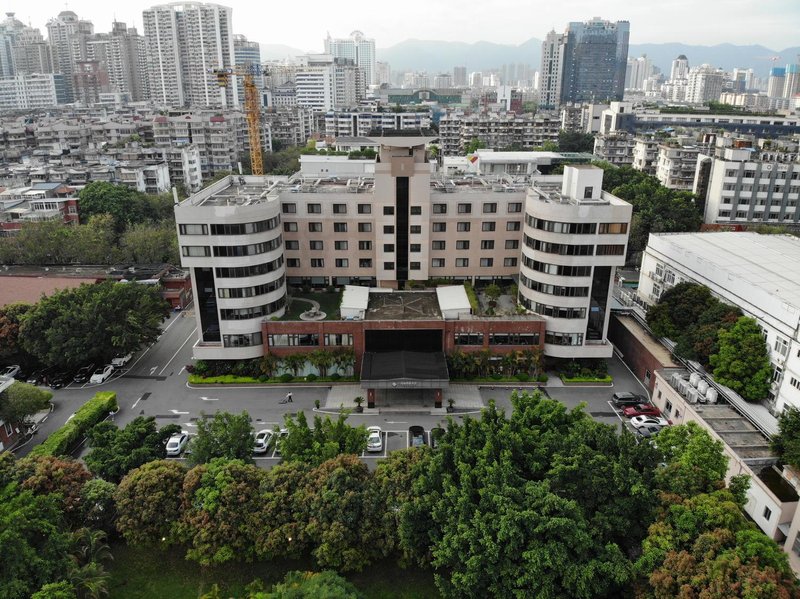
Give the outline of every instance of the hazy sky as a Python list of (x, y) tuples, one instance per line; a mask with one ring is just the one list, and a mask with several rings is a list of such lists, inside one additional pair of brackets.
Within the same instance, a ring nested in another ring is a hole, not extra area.
[[(482, 40), (517, 45), (533, 37), (541, 39), (550, 29), (563, 30), (569, 21), (586, 20), (594, 16), (631, 22), (631, 43), (680, 42), (690, 44), (712, 45), (727, 42), (743, 45), (760, 44), (775, 50), (800, 45), (800, 0), (557, 0), (553, 2), (546, 0), (405, 0), (398, 2), (383, 0), (303, 0), (230, 0), (218, 3), (233, 7), (234, 31), (258, 42), (283, 44), (309, 51), (320, 51), (327, 30), (335, 37), (344, 37), (357, 28), (376, 40), (378, 48), (384, 48), (410, 38), (473, 42)], [(114, 18), (137, 26), (141, 32), (141, 10), (159, 3), (139, 0), (124, 1), (72, 0), (66, 6), (80, 17), (92, 20), (98, 33), (109, 31)], [(46, 21), (65, 8), (65, 3), (57, 0), (12, 0), (5, 3), (5, 10), (14, 11), (19, 19), (41, 29), (44, 34)]]

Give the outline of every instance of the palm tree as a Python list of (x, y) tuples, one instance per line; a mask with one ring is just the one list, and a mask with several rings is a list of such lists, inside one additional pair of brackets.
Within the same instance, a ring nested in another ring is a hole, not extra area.
[(488, 375), (490, 365), (490, 361), (491, 353), (487, 350), (480, 350), (474, 354), (475, 365), (478, 372), (479, 376), (484, 377)]
[(82, 567), (94, 562), (101, 564), (114, 559), (109, 546), (106, 542), (107, 536), (106, 532), (83, 527), (73, 532), (73, 546), (72, 559), (78, 567)]
[(339, 374), (346, 375), (350, 372), (354, 372), (355, 360), (355, 353), (353, 348), (344, 348), (334, 353), (334, 364)]
[(78, 592), (78, 597), (88, 599), (100, 599), (108, 595), (108, 584), (110, 580), (110, 575), (100, 563), (92, 561), (81, 567), (75, 567), (70, 574), (70, 581)]
[(308, 354), (291, 354), (283, 358), (282, 363), (283, 367), (290, 370), (296, 378), (298, 375), (300, 370), (305, 367), (308, 358)]
[(518, 359), (518, 351), (512, 351), (507, 353), (502, 356), (501, 364), (503, 369), (504, 374), (508, 375), (512, 375), (517, 374), (519, 368)]
[(329, 350), (319, 349), (321, 350), (316, 350), (307, 355), (308, 360), (311, 365), (318, 370), (319, 376), (325, 377), (328, 373), (328, 369), (335, 363), (335, 357)]
[(263, 374), (272, 377), (280, 364), (281, 360), (279, 357), (274, 354), (267, 352), (262, 358), (260, 364), (260, 368)]

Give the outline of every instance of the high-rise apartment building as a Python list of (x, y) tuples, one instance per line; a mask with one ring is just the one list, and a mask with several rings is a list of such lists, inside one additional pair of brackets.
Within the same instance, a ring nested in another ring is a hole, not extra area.
[[(259, 42), (249, 41), (244, 35), (238, 34), (234, 34), (234, 51), (235, 63), (239, 69), (244, 69), (253, 75), (255, 86), (262, 90), (264, 86), (264, 80), (260, 70), (261, 63), (260, 46)], [(244, 104), (244, 79), (240, 77), (238, 83), (238, 95), (240, 103)]]
[(466, 67), (462, 66), (456, 66), (453, 70), (453, 83), (455, 87), (466, 87), (467, 83), (467, 71)]
[(690, 103), (699, 104), (704, 104), (710, 101), (718, 101), (722, 92), (723, 78), (723, 72), (719, 69), (713, 67), (707, 64), (702, 65), (691, 69), (688, 76), (688, 84), (686, 96), (686, 101)]
[(635, 90), (643, 90), (645, 86), (645, 80), (651, 77), (653, 69), (652, 62), (648, 59), (646, 55), (636, 58), (629, 58), (627, 62), (626, 78), (625, 83), (625, 88)]
[(235, 58), (231, 8), (215, 4), (190, 2), (155, 6), (142, 12), (152, 101), (160, 104), (178, 106), (186, 105), (201, 107), (235, 107), (239, 103), (237, 75), (231, 75), (228, 86), (220, 87), (213, 69), (231, 69), (235, 64)]
[(687, 57), (681, 53), (672, 63), (670, 77), (670, 81), (675, 81), (688, 79), (689, 67), (689, 63)]
[(336, 58), (342, 58), (352, 60), (355, 65), (364, 71), (366, 85), (378, 84), (376, 76), (376, 59), (375, 40), (371, 38), (366, 38), (361, 31), (353, 31), (348, 38), (331, 38), (329, 34), (324, 41), (324, 52)]
[(785, 79), (784, 84), (783, 97), (787, 99), (793, 99), (796, 94), (800, 93), (800, 64), (787, 64), (785, 70)]
[(544, 109), (557, 107), (561, 102), (561, 96), (563, 69), (565, 35), (550, 31), (542, 43), (541, 66), (539, 74), (539, 106)]
[(295, 75), (296, 105), (312, 109), (316, 112), (322, 112), (338, 108), (353, 108), (364, 98), (366, 90), (363, 70), (353, 63), (351, 59), (335, 58), (328, 54), (314, 54), (301, 57), (301, 65), (297, 67)]
[(0, 79), (0, 110), (21, 109), (46, 108), (69, 102), (64, 78), (62, 74), (35, 74), (31, 75), (17, 75), (13, 77)]
[(36, 73), (52, 73), (52, 63), (50, 51), (47, 43), (39, 30), (31, 27), (26, 27), (17, 32), (14, 38), (13, 55), (14, 68), (15, 74), (28, 75)]
[(11, 77), (16, 73), (15, 64), (14, 49), (16, 45), (19, 34), (26, 29), (25, 24), (15, 18), (13, 11), (6, 13), (7, 18), (0, 23), (0, 77)]
[(73, 75), (76, 71), (76, 63), (87, 59), (86, 50), (86, 42), (93, 32), (93, 24), (89, 21), (80, 19), (73, 11), (66, 10), (61, 12), (57, 17), (49, 20), (47, 24), (48, 36), (48, 43), (52, 60), (53, 72), (64, 74), (64, 81), (67, 88), (68, 98), (72, 101), (74, 97), (73, 89), (74, 85)]
[(627, 63), (630, 25), (627, 21), (611, 22), (596, 18), (586, 22), (570, 22), (565, 35), (561, 97), (561, 102), (598, 102), (623, 99), (626, 67)]
[(778, 98), (783, 97), (783, 92), (785, 85), (786, 76), (785, 67), (773, 67), (770, 71), (768, 82), (767, 94), (771, 98)]

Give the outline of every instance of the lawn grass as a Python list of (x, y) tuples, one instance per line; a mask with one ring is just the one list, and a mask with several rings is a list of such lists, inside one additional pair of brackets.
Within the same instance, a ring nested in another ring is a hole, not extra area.
[[(183, 552), (179, 549), (164, 551), (131, 547), (124, 544), (117, 544), (112, 547), (114, 559), (110, 566), (111, 580), (109, 586), (109, 599), (149, 599), (166, 596), (172, 599), (196, 599), (210, 590), (213, 584), (218, 584), (223, 597), (244, 597), (244, 588), (256, 578), (260, 578), (268, 587), (282, 579), (289, 570), (314, 570), (309, 560), (296, 561), (280, 560), (268, 562), (236, 563), (214, 568), (205, 568), (183, 559)], [(367, 599), (434, 599), (440, 596), (434, 584), (433, 573), (413, 568), (401, 569), (393, 561), (383, 561), (369, 566), (364, 572), (348, 575), (349, 579), (359, 588)]]
[[(310, 292), (291, 295), (291, 298), (307, 299), (317, 301), (320, 305), (320, 310), (326, 314), (325, 320), (340, 320), (339, 306), (341, 302), (342, 292), (322, 292), (316, 293)], [(280, 320), (299, 320), (300, 314), (310, 309), (311, 305), (306, 302), (298, 301), (291, 301), (285, 315)]]

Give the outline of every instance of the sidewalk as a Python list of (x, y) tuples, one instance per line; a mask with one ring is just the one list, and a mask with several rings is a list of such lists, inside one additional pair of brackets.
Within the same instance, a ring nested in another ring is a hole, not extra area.
[(411, 397), (404, 399), (400, 392), (395, 392), (389, 401), (379, 399), (376, 403), (376, 408), (370, 410), (366, 406), (366, 390), (357, 385), (339, 385), (331, 388), (322, 407), (327, 410), (338, 410), (342, 408), (353, 411), (357, 407), (353, 399), (358, 396), (364, 397), (364, 413), (411, 412), (430, 411), (437, 414), (445, 410), (448, 404), (448, 399), (453, 399), (456, 410), (461, 411), (472, 411), (482, 409), (485, 405), (481, 397), (478, 385), (466, 384), (451, 384), (443, 393), (442, 408), (434, 408), (432, 400)]

